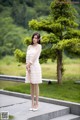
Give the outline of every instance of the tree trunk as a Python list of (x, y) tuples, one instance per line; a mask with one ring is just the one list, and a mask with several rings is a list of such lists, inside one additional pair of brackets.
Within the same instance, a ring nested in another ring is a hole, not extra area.
[(57, 51), (57, 76), (58, 84), (61, 84), (62, 82), (62, 51), (58, 50)]

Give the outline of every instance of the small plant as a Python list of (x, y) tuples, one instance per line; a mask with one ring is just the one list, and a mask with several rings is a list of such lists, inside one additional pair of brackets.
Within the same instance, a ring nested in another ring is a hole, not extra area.
[[(7, 120), (13, 120), (14, 118), (14, 116), (13, 115), (9, 115), (9, 119)], [(4, 120), (1, 118), (1, 112), (0, 115), (0, 120)]]

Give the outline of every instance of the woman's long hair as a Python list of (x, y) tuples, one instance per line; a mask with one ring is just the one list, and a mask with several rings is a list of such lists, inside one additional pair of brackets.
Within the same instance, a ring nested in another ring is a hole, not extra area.
[(32, 37), (31, 45), (35, 44), (33, 43), (33, 39), (36, 34), (38, 40), (37, 43), (40, 44), (41, 44), (40, 39), (40, 34), (36, 32), (36, 33), (33, 34)]

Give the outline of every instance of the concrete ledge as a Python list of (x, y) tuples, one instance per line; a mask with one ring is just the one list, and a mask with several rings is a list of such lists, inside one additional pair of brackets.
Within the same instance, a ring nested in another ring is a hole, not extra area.
[(48, 98), (40, 97), (40, 101), (49, 103), (53, 104), (60, 105), (68, 107), (70, 107), (70, 112), (71, 114), (80, 115), (80, 104), (78, 103), (71, 102), (60, 100)]
[[(0, 80), (10, 81), (17, 82), (23, 82), (24, 84), (25, 80), (25, 77), (20, 76), (16, 76), (4, 75), (0, 75)], [(47, 79), (42, 79), (43, 82), (53, 82), (51, 81), (57, 82), (57, 80)]]
[(18, 76), (14, 76), (4, 75), (0, 75), (0, 80), (10, 81), (17, 82), (25, 82), (25, 77)]
[[(80, 104), (78, 103), (71, 102), (60, 100), (54, 99), (43, 97), (39, 97), (39, 101), (48, 103), (53, 104), (60, 105), (68, 107), (70, 107), (70, 112), (71, 114), (80, 115)], [(26, 94), (24, 94), (16, 92), (12, 92), (4, 90), (0, 90), (0, 94), (3, 94), (13, 96), (19, 97), (27, 99), (30, 99), (32, 97), (30, 95)]]
[(80, 84), (80, 80), (78, 80), (74, 82), (77, 84)]

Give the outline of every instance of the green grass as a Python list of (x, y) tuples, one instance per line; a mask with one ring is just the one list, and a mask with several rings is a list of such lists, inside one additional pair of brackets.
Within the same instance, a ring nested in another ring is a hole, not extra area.
[[(40, 96), (44, 96), (45, 97), (57, 99), (69, 101), (76, 102), (80, 103), (80, 86), (79, 84), (75, 84), (75, 82), (73, 81), (65, 81), (61, 84), (63, 85), (58, 85), (57, 83), (53, 82), (50, 85), (45, 82), (44, 81), (41, 85), (40, 83)], [(0, 81), (0, 88), (11, 91), (14, 91), (27, 94), (30, 94), (30, 85), (28, 84), (23, 83), (19, 83), (7, 81)], [(4, 85), (7, 84), (6, 86)], [(5, 87), (2, 87), (3, 86)]]
[(0, 61), (0, 74), (12, 75), (19, 76), (25, 76), (25, 73), (26, 69), (25, 64), (19, 63), (16, 61), (14, 57), (7, 56), (5, 57), (1, 60)]
[(6, 81), (0, 80), (0, 89), (3, 89), (7, 87), (15, 86), (16, 87), (18, 85), (24, 84), (19, 82)]
[(14, 116), (10, 115), (9, 114), (9, 118), (10, 120), (14, 119)]
[[(51, 85), (49, 85), (46, 83), (41, 84), (40, 87), (40, 96), (44, 96), (46, 97), (58, 99), (70, 101), (76, 102), (80, 103), (80, 84), (75, 84), (76, 79), (77, 80), (80, 80), (80, 59), (72, 59), (65, 57), (63, 60), (64, 64), (65, 72), (63, 76), (63, 81), (62, 85), (58, 85), (58, 84), (53, 82)], [(13, 57), (8, 56), (6, 57), (1, 60), (0, 61), (0, 74), (14, 75), (21, 76), (25, 76), (26, 71), (25, 64), (20, 63), (16, 62), (15, 58)], [(30, 94), (30, 86), (31, 85), (17, 82), (4, 81), (0, 81), (0, 89), (3, 89), (13, 91), (29, 94)], [(49, 61), (48, 59), (48, 61), (45, 65), (45, 63), (41, 65), (42, 69), (42, 74), (43, 78), (56, 79), (57, 79), (56, 76), (56, 60), (53, 64), (50, 59)]]
[[(26, 69), (25, 64), (19, 63), (16, 61), (14, 57), (7, 56), (1, 60), (0, 61), (0, 74), (14, 75), (19, 76), (25, 76), (26, 72)], [(80, 78), (80, 58), (78, 59), (71, 59), (67, 57), (66, 56), (63, 60), (64, 64), (64, 67), (65, 71), (63, 76), (63, 80), (79, 80)], [(47, 60), (49, 61), (45, 64), (46, 63), (42, 64), (41, 63), (42, 70), (42, 74), (43, 78), (56, 79), (57, 79), (56, 76), (56, 60), (53, 64), (51, 61), (52, 60)]]

